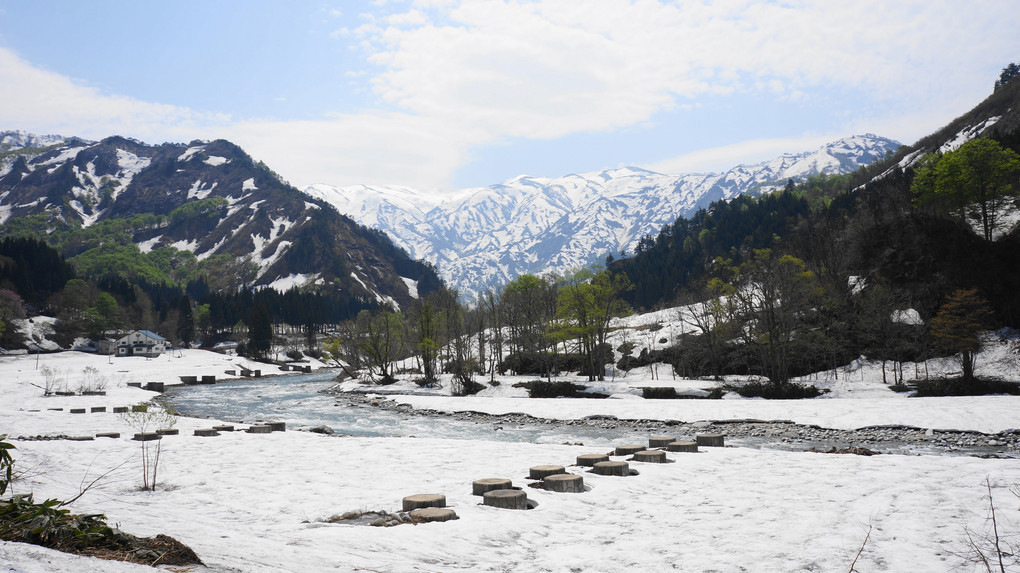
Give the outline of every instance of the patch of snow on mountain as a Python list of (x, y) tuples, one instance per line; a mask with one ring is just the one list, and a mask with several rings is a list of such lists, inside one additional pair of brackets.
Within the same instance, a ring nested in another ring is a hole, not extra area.
[(254, 177), (246, 180), (242, 183), (242, 191), (257, 190), (257, 186), (255, 185), (255, 181)]
[(293, 274), (279, 278), (267, 285), (269, 287), (280, 292), (285, 292), (295, 287), (301, 287), (314, 282), (320, 277), (320, 273), (312, 274)]
[(355, 279), (366, 291), (370, 290), (363, 280), (354, 272), (352, 270), (351, 275), (351, 277)]
[(180, 251), (188, 251), (193, 252), (197, 249), (198, 245), (198, 240), (185, 241), (187, 240), (180, 240), (168, 246), (175, 248)]
[(211, 166), (218, 166), (226, 164), (230, 162), (230, 160), (224, 157), (216, 156), (210, 156), (204, 160), (204, 163)]
[(418, 285), (418, 281), (408, 278), (404, 277), (400, 277), (407, 287), (410, 295), (412, 298), (417, 299), (419, 298)]
[(153, 238), (137, 243), (139, 250), (143, 253), (148, 253), (152, 251), (156, 244), (164, 237), (160, 235)]
[(138, 156), (122, 149), (117, 149), (118, 165), (121, 169), (118, 175), (124, 185), (129, 184), (133, 177), (142, 170), (148, 167), (151, 163), (151, 159)]
[(89, 147), (87, 146), (79, 146), (65, 149), (56, 156), (33, 165), (36, 167), (44, 167), (52, 165), (57, 166), (50, 169), (49, 173), (58, 168), (68, 161), (76, 157), (78, 153)]
[(985, 130), (996, 123), (1002, 116), (996, 116), (987, 119), (980, 124), (961, 130), (953, 140), (947, 142), (940, 147), (939, 152), (944, 153), (955, 150), (968, 141), (976, 137)]
[(182, 162), (190, 160), (194, 155), (204, 150), (206, 145), (196, 146), (190, 147), (181, 154), (176, 160)]
[(272, 225), (268, 241), (271, 242), (275, 240), (286, 232), (290, 228), (294, 226), (294, 222), (284, 217), (271, 219)]
[[(81, 218), (83, 227), (88, 227), (95, 223), (101, 213), (87, 208), (86, 208), (84, 203), (79, 199), (74, 199), (68, 202), (68, 204)], [(85, 195), (87, 191), (79, 187), (73, 187), (71, 191), (73, 195)]]
[(192, 185), (188, 192), (187, 199), (204, 199), (208, 197), (210, 193), (214, 190), (218, 183), (214, 181), (210, 187), (206, 188), (201, 180), (196, 180)]

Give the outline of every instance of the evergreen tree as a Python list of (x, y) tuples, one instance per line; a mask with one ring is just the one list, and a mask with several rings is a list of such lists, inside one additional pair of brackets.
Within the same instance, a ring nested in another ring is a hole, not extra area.
[(179, 299), (178, 306), (178, 317), (177, 330), (176, 334), (182, 346), (188, 347), (194, 339), (195, 331), (195, 322), (193, 312), (191, 306), (191, 299), (186, 294)]
[(247, 349), (251, 356), (258, 358), (263, 358), (267, 356), (272, 346), (273, 330), (269, 314), (264, 306), (260, 304), (252, 308), (248, 317), (248, 338)]
[(1009, 82), (1020, 76), (1020, 66), (1016, 63), (1011, 63), (1004, 67), (998, 79), (995, 84), (994, 90), (996, 91), (1005, 86)]
[(964, 382), (974, 381), (975, 354), (981, 349), (980, 333), (990, 327), (992, 315), (987, 302), (978, 295), (976, 289), (959, 289), (950, 295), (930, 323), (930, 331), (938, 349), (958, 355), (961, 364)]

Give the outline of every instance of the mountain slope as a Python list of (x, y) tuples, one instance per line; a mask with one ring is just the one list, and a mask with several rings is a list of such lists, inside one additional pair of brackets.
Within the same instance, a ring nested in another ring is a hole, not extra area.
[(942, 129), (845, 179), (808, 182), (789, 192), (717, 203), (691, 218), (673, 222), (632, 257), (615, 261), (610, 270), (625, 274), (637, 286), (628, 296), (633, 306), (651, 308), (674, 302), (678, 294), (702, 295), (706, 279), (721, 274), (711, 262), (721, 257), (738, 266), (756, 249), (770, 248), (803, 259), (811, 270), (829, 282), (829, 293), (845, 297), (847, 284), (855, 284), (854, 293), (869, 285), (877, 287), (876, 303), (889, 311), (912, 307), (928, 320), (955, 288), (977, 288), (997, 312), (1004, 324), (1020, 325), (1020, 210), (1005, 207), (999, 219), (1001, 224), (991, 241), (946, 205), (919, 204), (912, 188), (914, 164), (928, 153), (949, 151), (976, 137), (989, 137), (1015, 152), (1020, 152), (1020, 80), (999, 90)]
[[(168, 247), (193, 253), (199, 261), (222, 255), (253, 264), (254, 276), (238, 276), (226, 282), (234, 285), (272, 285), (282, 289), (302, 283), (316, 289), (347, 291), (364, 300), (392, 300), (404, 305), (414, 297), (415, 282), (420, 282), (423, 294), (439, 285), (433, 270), (412, 260), (379, 232), (364, 228), (325, 203), (308, 197), (280, 180), (266, 165), (254, 162), (239, 147), (223, 140), (154, 146), (115, 136), (96, 143), (75, 139), (35, 138), (7, 131), (0, 138), (11, 146), (0, 153), (0, 233), (72, 235), (75, 229), (103, 228), (103, 232), (124, 231), (143, 253)], [(62, 247), (66, 256), (76, 256), (93, 243), (78, 245), (70, 242)]]
[(450, 285), (471, 297), (488, 286), (499, 286), (525, 273), (561, 272), (602, 260), (607, 255), (633, 251), (642, 237), (656, 234), (665, 225), (681, 217), (687, 217), (716, 200), (728, 200), (739, 195), (765, 193), (785, 184), (789, 179), (802, 180), (810, 175), (844, 173), (871, 163), (899, 147), (900, 143), (868, 134), (842, 139), (811, 152), (785, 155), (756, 165), (740, 166), (720, 174), (667, 175), (631, 167), (553, 178), (523, 176), (498, 185), (463, 190), (442, 200), (407, 188), (361, 186), (338, 188), (317, 184), (303, 189), (308, 195), (328, 202), (365, 225), (384, 230), (415, 257), (433, 262)]

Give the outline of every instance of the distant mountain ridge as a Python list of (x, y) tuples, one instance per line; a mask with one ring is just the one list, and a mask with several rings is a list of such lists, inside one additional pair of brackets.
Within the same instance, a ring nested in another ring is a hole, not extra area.
[[(224, 140), (152, 146), (130, 139), (114, 136), (98, 142), (55, 136), (37, 136), (20, 132), (0, 132), (0, 233), (33, 234), (44, 239), (51, 231), (91, 227), (113, 221), (122, 234), (111, 235), (120, 247), (133, 244), (143, 253), (168, 247), (193, 253), (199, 261), (224, 254), (254, 269), (252, 276), (226, 277), (233, 287), (262, 285), (284, 290), (294, 286), (344, 293), (364, 301), (393, 301), (402, 305), (440, 285), (432, 268), (410, 259), (381, 232), (362, 227), (327, 204), (310, 197), (285, 183), (265, 165), (254, 161), (236, 145)], [(70, 257), (101, 248), (93, 242), (83, 245), (64, 245), (64, 255)]]
[(656, 235), (663, 226), (681, 217), (687, 217), (716, 200), (728, 200), (739, 195), (768, 193), (792, 179), (798, 182), (812, 175), (846, 173), (883, 158), (901, 146), (899, 142), (871, 134), (844, 138), (807, 153), (787, 154), (759, 164), (738, 166), (722, 174), (667, 175), (633, 167), (552, 178), (522, 176), (497, 185), (461, 190), (442, 200), (407, 187), (359, 185), (339, 188), (326, 185), (313, 185), (302, 189), (307, 195), (327, 202), (364, 225), (383, 230), (414, 257), (433, 262), (448, 283), (470, 297), (490, 286), (497, 287), (525, 273), (562, 272), (602, 260), (608, 254), (631, 253), (643, 236)]

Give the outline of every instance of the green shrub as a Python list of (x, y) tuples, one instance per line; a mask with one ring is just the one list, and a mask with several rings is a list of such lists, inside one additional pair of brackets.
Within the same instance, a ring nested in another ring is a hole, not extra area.
[(6, 435), (0, 433), (0, 495), (4, 494), (13, 478), (13, 470), (14, 460), (10, 450), (15, 449), (15, 446), (6, 440)]
[(744, 397), (759, 397), (767, 399), (801, 399), (814, 398), (819, 396), (824, 392), (813, 385), (806, 386), (792, 383), (775, 384), (767, 382), (753, 382), (738, 386), (727, 386), (727, 389), (734, 391)]
[(916, 382), (912, 385), (916, 391), (914, 397), (958, 396), (975, 396), (995, 394), (1001, 394), (1020, 395), (1020, 384), (1005, 381), (976, 378), (970, 381), (965, 381), (962, 377), (945, 379), (936, 379)]
[(646, 399), (676, 399), (680, 397), (677, 393), (675, 388), (671, 387), (642, 387), (642, 397)]
[(589, 392), (585, 392), (585, 386), (565, 381), (556, 381), (534, 380), (533, 381), (520, 383), (513, 385), (516, 387), (523, 387), (528, 389), (530, 398), (555, 398), (559, 397), (580, 398), (605, 398), (609, 395), (599, 393)]

